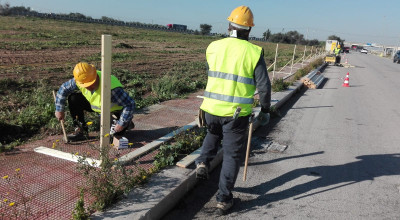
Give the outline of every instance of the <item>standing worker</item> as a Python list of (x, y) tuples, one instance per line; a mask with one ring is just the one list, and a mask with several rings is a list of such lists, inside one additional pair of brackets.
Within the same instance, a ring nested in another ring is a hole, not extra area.
[(335, 59), (335, 65), (339, 65), (341, 60), (340, 51), (341, 53), (341, 48), (340, 44), (334, 49)]
[[(67, 97), (68, 99), (68, 104), (75, 128), (75, 132), (67, 137), (72, 141), (82, 140), (88, 137), (88, 128), (85, 122), (84, 115), (84, 111), (101, 113), (101, 88), (100, 84), (101, 75), (101, 71), (97, 71), (94, 66), (84, 62), (79, 62), (75, 67), (73, 71), (74, 78), (62, 84), (57, 93), (55, 104), (55, 115), (58, 120), (64, 120), (65, 116), (64, 110)], [(126, 130), (134, 127), (132, 120), (135, 107), (135, 101), (125, 92), (121, 83), (115, 76), (111, 75), (111, 106), (110, 111), (118, 120), (116, 124), (112, 127), (116, 135), (122, 135)]]
[(207, 127), (207, 134), (204, 140), (201, 154), (196, 161), (196, 178), (201, 179), (208, 179), (209, 163), (215, 156), (222, 139), (223, 159), (219, 182), (219, 189), (216, 197), (217, 203), (217, 214), (224, 215), (233, 205), (233, 197), (232, 193), (242, 160), (246, 141), (249, 118), (252, 113), (252, 108), (254, 101), (253, 96), (257, 87), (259, 94), (261, 110), (256, 120), (260, 120), (260, 125), (266, 125), (269, 121), (269, 115), (271, 95), (271, 84), (268, 75), (265, 61), (263, 48), (248, 42), (249, 34), (253, 25), (253, 14), (248, 6), (240, 6), (233, 10), (228, 18), (229, 24), (228, 30), (230, 37), (212, 42), (208, 47), (206, 53), (208, 76), (208, 80), (204, 95), (204, 99), (200, 108), (204, 113), (205, 123)]

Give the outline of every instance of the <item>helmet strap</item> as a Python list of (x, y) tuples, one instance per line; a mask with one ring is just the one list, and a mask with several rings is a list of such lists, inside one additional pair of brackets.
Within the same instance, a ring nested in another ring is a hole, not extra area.
[(241, 25), (231, 22), (230, 21), (230, 25), (231, 25), (236, 28), (245, 30), (249, 30), (250, 28), (251, 27)]

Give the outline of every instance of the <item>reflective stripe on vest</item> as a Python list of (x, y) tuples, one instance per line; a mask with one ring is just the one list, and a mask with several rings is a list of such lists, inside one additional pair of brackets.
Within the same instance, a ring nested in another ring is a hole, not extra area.
[(214, 71), (208, 71), (208, 76), (211, 77), (219, 78), (223, 79), (230, 80), (243, 83), (246, 84), (255, 85), (254, 79), (250, 78), (248, 78), (232, 74), (220, 72)]
[(219, 94), (206, 91), (205, 90), (204, 95), (205, 97), (222, 101), (234, 103), (245, 104), (253, 104), (254, 100), (253, 98), (248, 98), (238, 97), (226, 95)]
[[(87, 89), (83, 87), (78, 87), (84, 96), (89, 102), (93, 111), (100, 113), (101, 113), (101, 85), (99, 82), (99, 86), (93, 93)], [(123, 87), (119, 80), (115, 77), (116, 76), (111, 75), (111, 90), (118, 87)], [(111, 112), (123, 109), (123, 107), (118, 105), (117, 103), (111, 103), (110, 110)], [(101, 80), (101, 71), (97, 71), (97, 74)]]
[(262, 52), (262, 48), (246, 41), (235, 38), (226, 38), (211, 43), (207, 49), (207, 62), (209, 67), (208, 76), (208, 80), (204, 95), (204, 99), (200, 108), (205, 111), (214, 115), (227, 117), (233, 115), (237, 107), (241, 106), (240, 116), (246, 116), (252, 113), (252, 106), (254, 101), (253, 96), (255, 90), (254, 71)]

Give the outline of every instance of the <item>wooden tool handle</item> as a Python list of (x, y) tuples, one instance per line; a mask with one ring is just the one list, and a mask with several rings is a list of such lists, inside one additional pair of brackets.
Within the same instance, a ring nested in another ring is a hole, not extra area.
[[(64, 120), (60, 120), (60, 123), (62, 128), (64, 141), (65, 141), (67, 144), (68, 140), (65, 129), (64, 124)], [(54, 90), (52, 91), (53, 95), (54, 101), (56, 101), (56, 95)]]
[(243, 181), (246, 181), (247, 171), (248, 161), (250, 149), (251, 144), (251, 140), (253, 127), (253, 123), (251, 120), (249, 128), (249, 133), (248, 137), (247, 146), (245, 162), (244, 170)]

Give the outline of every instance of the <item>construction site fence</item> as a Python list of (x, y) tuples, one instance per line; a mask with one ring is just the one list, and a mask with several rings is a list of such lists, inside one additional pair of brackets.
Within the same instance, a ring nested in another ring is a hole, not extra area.
[[(282, 67), (278, 67), (276, 66), (278, 58), (279, 58), (279, 44), (276, 44), (275, 59), (275, 61), (271, 64), (267, 68), (268, 71), (272, 71), (272, 81), (273, 81), (277, 78), (281, 78), (286, 79), (295, 74), (297, 70), (302, 68), (309, 63), (319, 58), (323, 57), (327, 54), (326, 53), (323, 49), (324, 48), (315, 48), (312, 46), (307, 48), (307, 46), (304, 47), (304, 50), (299, 51), (301, 52), (296, 51), (297, 45), (295, 45), (292, 58)], [(303, 55), (296, 59), (295, 56), (296, 53), (300, 53)], [(276, 76), (275, 77), (276, 74), (280, 74)], [(283, 77), (282, 76), (283, 73)]]

